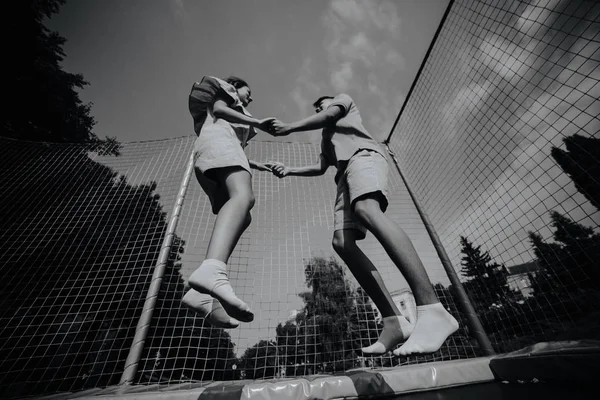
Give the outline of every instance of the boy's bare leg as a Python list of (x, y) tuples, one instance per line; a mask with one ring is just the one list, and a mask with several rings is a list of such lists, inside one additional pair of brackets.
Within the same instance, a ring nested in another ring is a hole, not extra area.
[(387, 289), (381, 276), (373, 264), (357, 245), (356, 240), (358, 232), (352, 229), (334, 231), (333, 247), (347, 265), (361, 286), (373, 301), (381, 313), (384, 327), (378, 341), (370, 346), (362, 349), (365, 354), (383, 354), (389, 351), (408, 338), (412, 331), (413, 327), (399, 311)]
[(254, 196), (252, 191), (250, 174), (242, 168), (229, 168), (218, 171), (218, 179), (225, 184), (230, 198), (224, 203), (218, 213), (207, 251), (206, 259), (197, 270), (193, 272), (188, 281), (189, 285), (198, 292), (207, 294), (215, 298), (220, 302), (227, 313), (238, 320), (245, 322), (253, 321), (254, 316), (248, 305), (241, 300), (235, 295), (227, 277), (226, 264), (239, 238), (250, 222), (250, 211), (254, 204)]
[(428, 353), (437, 351), (448, 337), (458, 329), (458, 323), (445, 309), (439, 301), (423, 265), (412, 243), (404, 231), (392, 220), (387, 217), (381, 210), (378, 197), (374, 194), (360, 198), (356, 201), (354, 211), (358, 218), (379, 241), (407, 281), (414, 295), (417, 306), (417, 321), (410, 337), (402, 347), (394, 352), (397, 355), (406, 355), (416, 353)]

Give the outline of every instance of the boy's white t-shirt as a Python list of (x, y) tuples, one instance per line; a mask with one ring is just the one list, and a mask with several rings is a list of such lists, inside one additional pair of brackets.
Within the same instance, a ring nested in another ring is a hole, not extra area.
[(383, 155), (383, 151), (381, 147), (367, 131), (363, 125), (361, 116), (351, 97), (346, 94), (340, 94), (334, 98), (332, 102), (327, 108), (335, 106), (340, 106), (343, 110), (344, 116), (336, 122), (334, 126), (324, 128), (322, 132), (321, 151), (330, 165), (337, 167), (339, 163), (347, 161), (357, 152), (362, 149), (366, 149), (378, 152)]

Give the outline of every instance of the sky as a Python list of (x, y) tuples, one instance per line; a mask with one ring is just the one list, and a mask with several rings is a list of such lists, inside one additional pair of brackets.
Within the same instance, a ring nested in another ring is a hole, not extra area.
[(407, 107), (390, 144), (397, 148), (401, 165), (420, 196), (452, 260), (460, 260), (459, 236), (464, 235), (490, 253), (493, 259), (510, 266), (534, 260), (528, 232), (535, 232), (550, 241), (554, 231), (550, 219), (550, 211), (556, 211), (579, 223), (600, 231), (600, 213), (576, 188), (573, 182), (550, 155), (553, 147), (565, 150), (563, 138), (576, 134), (586, 137), (598, 137), (600, 130), (600, 41), (599, 7), (592, 2), (565, 0), (552, 1), (491, 3), (456, 2), (422, 76), (424, 84), (413, 93), (414, 104)]
[[(449, 0), (407, 0), (397, 1), (375, 0), (302, 0), (222, 0), (218, 1), (190, 0), (87, 0), (67, 2), (46, 25), (66, 38), (64, 68), (70, 73), (81, 73), (90, 84), (79, 93), (83, 102), (93, 102), (92, 113), (96, 120), (95, 132), (99, 137), (112, 136), (123, 142), (140, 141), (193, 135), (191, 116), (187, 108), (187, 98), (192, 84), (206, 75), (221, 77), (236, 75), (250, 83), (254, 100), (248, 111), (260, 118), (273, 116), (289, 123), (312, 113), (311, 103), (321, 95), (345, 92), (351, 96), (361, 111), (366, 128), (380, 141), (386, 138), (416, 74)], [(293, 140), (310, 141), (317, 139), (317, 131), (296, 136)], [(270, 136), (262, 134), (256, 139), (271, 140)]]
[[(312, 114), (311, 103), (319, 96), (346, 92), (355, 100), (367, 128), (380, 142), (388, 135), (447, 6), (448, 0), (330, 0), (284, 0), (206, 1), (164, 0), (90, 1), (69, 1), (47, 25), (66, 38), (64, 67), (68, 72), (81, 73), (91, 84), (79, 94), (84, 102), (93, 102), (97, 136), (114, 136), (123, 143), (192, 135), (192, 121), (186, 106), (191, 84), (206, 75), (224, 77), (233, 74), (249, 81), (254, 100), (248, 110), (259, 118), (271, 116), (290, 122)], [(562, 147), (562, 138), (568, 134), (598, 132), (598, 62), (591, 54), (597, 54), (597, 25), (587, 28), (580, 20), (553, 30), (538, 22), (549, 23), (566, 0), (545, 2), (520, 3), (517, 9), (505, 3), (516, 38), (505, 33), (505, 25), (484, 18), (498, 14), (499, 6), (478, 7), (469, 2), (458, 2), (446, 33), (437, 55), (432, 55), (430, 80), (436, 87), (415, 97), (415, 113), (419, 123), (412, 123), (409, 109), (394, 138), (403, 162), (413, 162), (421, 178), (412, 180), (454, 261), (459, 259), (458, 236), (465, 233), (496, 260), (511, 266), (533, 259), (526, 235), (530, 229), (551, 236), (548, 211), (554, 208), (589, 226), (598, 227), (599, 216), (549, 156), (551, 146)], [(293, 231), (274, 244), (264, 237), (259, 218), (245, 241), (265, 241), (263, 254), (236, 257), (261, 268), (243, 293), (254, 303), (268, 304), (253, 323), (237, 330), (233, 337), (239, 350), (274, 331), (268, 322), (288, 315), (278, 303), (298, 301), (295, 290), (304, 281), (299, 269), (279, 266), (279, 257), (296, 257), (297, 246), (330, 253), (330, 215), (316, 213), (332, 206), (326, 201), (317, 208), (299, 200), (292, 230), (277, 207), (266, 208), (266, 196), (307, 195), (311, 190), (285, 188), (293, 182), (255, 174), (258, 202), (254, 215), (270, 218)], [(529, 85), (549, 63), (536, 52), (538, 44), (561, 69), (549, 87)], [(317, 141), (319, 131), (274, 139), (263, 133), (256, 140)], [(193, 251), (191, 241), (186, 248), (191, 269), (203, 258), (203, 239)], [(577, 39), (566, 56), (560, 48), (567, 29)], [(412, 235), (416, 247), (431, 247), (428, 238)], [(304, 162), (313, 156), (295, 144), (298, 158)], [(268, 157), (291, 157), (275, 146)], [(466, 39), (476, 24), (481, 31), (476, 38)], [(472, 119), (484, 121), (484, 127), (464, 124)], [(251, 292), (258, 283), (264, 283), (269, 290)], [(586, 78), (573, 84), (574, 70)], [(504, 148), (490, 138), (511, 141)], [(396, 196), (397, 216), (404, 200)], [(376, 261), (378, 266), (390, 263), (384, 256)], [(580, 89), (563, 94), (564, 87)], [(190, 227), (205, 226), (189, 220)], [(502, 97), (503, 108), (493, 101)], [(530, 98), (521, 99), (523, 89)], [(271, 269), (282, 276), (266, 273)]]
[[(204, 1), (178, 0), (88, 0), (84, 1), (68, 1), (46, 25), (67, 39), (63, 67), (68, 72), (81, 73), (90, 84), (79, 92), (83, 102), (93, 102), (92, 113), (96, 120), (95, 132), (99, 137), (112, 136), (124, 143), (194, 135), (192, 121), (187, 105), (191, 85), (206, 75), (221, 77), (236, 75), (250, 83), (254, 101), (247, 110), (259, 118), (273, 116), (289, 123), (313, 114), (311, 103), (321, 95), (349, 94), (360, 109), (365, 127), (380, 142), (387, 137), (448, 4), (448, 0), (367, 1), (363, 0), (234, 0)], [(236, 284), (241, 296), (257, 306), (256, 321), (231, 333), (238, 353), (261, 338), (273, 336), (275, 323), (287, 319), (292, 309), (302, 306), (296, 292), (303, 290), (302, 266), (290, 265), (277, 274), (263, 272), (278, 268), (281, 257), (292, 257), (295, 263), (302, 263), (302, 255), (296, 254), (299, 243), (319, 254), (319, 249), (331, 256), (329, 223), (332, 216), (328, 212), (318, 217), (314, 227), (307, 221), (308, 237), (302, 229), (281, 239), (281, 243), (250, 260), (254, 283), (247, 288), (240, 283)], [(205, 239), (194, 245), (194, 233), (187, 234), (186, 229), (206, 225), (205, 221), (189, 215), (181, 224), (187, 242), (183, 277), (200, 262), (204, 253)], [(293, 137), (277, 138), (262, 133), (254, 140), (319, 141), (321, 132), (307, 132)], [(262, 242), (259, 220), (238, 247), (243, 248), (248, 240)], [(266, 194), (259, 192), (260, 201), (254, 212), (257, 217), (278, 211), (263, 209)], [(257, 294), (246, 293), (245, 289), (265, 284), (270, 288)], [(322, 209), (330, 209), (334, 198), (327, 197)], [(278, 304), (275, 310), (263, 309), (266, 304)], [(241, 278), (233, 268), (232, 279), (237, 282)], [(236, 252), (230, 261), (234, 264), (239, 256)], [(287, 182), (272, 182), (276, 185), (292, 184)], [(295, 224), (311, 219), (302, 217)]]

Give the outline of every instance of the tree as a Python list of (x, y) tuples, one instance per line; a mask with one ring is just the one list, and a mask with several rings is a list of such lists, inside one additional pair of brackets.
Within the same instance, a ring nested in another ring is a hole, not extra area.
[(538, 340), (558, 340), (599, 339), (599, 317), (598, 306), (600, 302), (600, 273), (597, 260), (600, 256), (600, 236), (591, 229), (575, 222), (557, 212), (551, 212), (551, 224), (554, 228), (553, 241), (545, 241), (538, 233), (528, 232), (539, 269), (536, 273), (529, 275), (534, 296), (526, 303), (531, 314), (525, 316)]
[[(85, 145), (39, 144), (0, 139), (0, 178), (6, 189), (0, 199), (0, 250), (4, 256), (0, 268), (4, 278), (0, 290), (2, 298), (0, 341), (0, 397), (17, 397), (114, 385), (119, 382), (168, 226), (167, 216), (154, 182), (132, 186), (124, 177), (89, 157)], [(180, 305), (185, 288), (180, 272), (179, 252), (183, 251), (185, 243), (175, 234), (173, 250), (168, 261), (135, 382), (151, 382), (155, 380), (191, 380), (236, 379), (240, 375), (232, 366), (237, 363), (230, 336), (222, 330), (205, 327), (202, 320)]]
[(117, 151), (115, 138), (100, 140), (93, 131), (95, 120), (90, 114), (92, 103), (84, 104), (80, 99), (77, 91), (88, 85), (81, 74), (73, 74), (64, 71), (61, 64), (65, 56), (63, 46), (66, 40), (57, 33), (49, 30), (44, 24), (45, 19), (57, 13), (66, 0), (24, 0), (6, 3), (2, 21), (2, 46), (4, 53), (10, 56), (10, 62), (3, 63), (5, 74), (8, 78), (3, 84), (3, 95), (6, 100), (0, 123), (2, 130), (2, 136), (35, 141), (89, 143), (95, 145), (96, 149), (107, 148)]
[[(1, 317), (6, 323), (0, 338), (0, 369), (4, 371), (0, 378), (0, 389), (19, 395), (29, 395), (102, 386), (118, 382), (159, 252), (167, 224), (154, 183), (132, 185), (109, 168), (90, 159), (80, 145), (52, 146), (3, 140), (0, 146), (0, 179), (6, 184), (0, 204), (3, 214), (0, 229), (0, 249), (4, 257), (1, 270), (5, 279), (0, 288), (3, 304)], [(26, 167), (18, 158), (23, 152), (28, 154)], [(31, 384), (31, 376), (35, 376), (35, 384)]]
[(516, 294), (510, 289), (507, 281), (508, 271), (505, 266), (492, 261), (491, 257), (488, 253), (481, 250), (481, 246), (476, 247), (465, 237), (461, 235), (460, 240), (462, 248), (461, 251), (463, 253), (461, 274), (469, 280), (463, 284), (477, 311), (483, 311), (495, 305), (500, 305), (515, 299)]
[(577, 190), (581, 193), (598, 209), (600, 208), (600, 139), (591, 137), (589, 138), (576, 134), (563, 139), (567, 150), (565, 151), (552, 146), (551, 155), (563, 170), (573, 181)]
[(144, 352), (139, 370), (141, 371), (139, 379), (140, 383), (230, 380), (239, 379), (240, 372), (237, 368), (238, 360), (234, 352), (235, 347), (229, 334), (222, 329), (212, 327), (181, 303), (182, 297), (189, 288), (185, 286), (180, 273), (181, 265), (178, 261), (183, 250), (183, 240), (176, 238), (172, 248), (177, 250), (172, 252), (162, 281), (161, 290), (158, 294), (152, 321), (145, 341)]
[[(372, 306), (371, 300), (365, 291), (361, 287), (357, 287), (356, 290), (354, 305), (355, 311), (350, 315), (351, 335), (351, 339), (355, 349), (366, 347), (376, 342), (383, 327), (382, 322), (376, 320), (377, 316), (377, 312)], [(370, 366), (382, 366), (387, 367), (392, 366), (392, 361), (389, 353), (385, 356), (379, 357), (374, 357), (370, 362)]]
[(456, 304), (456, 293), (453, 284), (446, 288), (440, 283), (435, 283), (434, 288), (437, 297), (448, 312), (456, 318), (459, 323), (459, 328), (444, 344), (440, 350), (434, 354), (420, 357), (424, 357), (431, 361), (435, 361), (446, 358), (448, 359), (465, 358), (483, 355), (475, 340), (469, 336), (467, 321), (462, 311)]
[(305, 303), (304, 310), (304, 323), (310, 323), (315, 334), (316, 363), (320, 364), (321, 372), (344, 371), (355, 366), (356, 354), (357, 349), (351, 340), (353, 327), (350, 320), (352, 315), (356, 312), (354, 300), (355, 292), (345, 278), (343, 266), (337, 263), (333, 258), (328, 260), (314, 257), (305, 264), (305, 276), (307, 287), (312, 290), (299, 294)]
[[(355, 289), (345, 277), (344, 269), (336, 260), (313, 257), (305, 263), (306, 286), (311, 290), (298, 294), (304, 300), (304, 306), (293, 319), (276, 327), (276, 341), (279, 351), (280, 364), (285, 365), (285, 375), (290, 376), (343, 371), (360, 366), (361, 348), (371, 344), (377, 339), (381, 325), (376, 322), (376, 314), (362, 288)], [(382, 364), (381, 358), (375, 358), (375, 363)]]
[(571, 220), (557, 212), (551, 212), (551, 224), (555, 230), (553, 237), (555, 241), (551, 243), (544, 242), (540, 234), (529, 232), (530, 239), (532, 243), (534, 252), (542, 271), (541, 275), (534, 277), (532, 286), (537, 297), (554, 297), (559, 296), (563, 293), (589, 288), (600, 289), (600, 268), (597, 263), (600, 256), (600, 235), (594, 232), (592, 228), (586, 227)]
[(278, 348), (275, 342), (266, 340), (262, 340), (245, 351), (240, 360), (241, 367), (244, 372), (244, 378), (249, 379), (271, 378), (279, 375)]

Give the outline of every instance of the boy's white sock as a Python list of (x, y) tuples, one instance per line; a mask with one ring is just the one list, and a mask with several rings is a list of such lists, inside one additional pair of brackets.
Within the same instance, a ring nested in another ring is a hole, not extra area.
[(427, 305), (417, 306), (417, 320), (413, 331), (409, 339), (398, 349), (393, 351), (396, 356), (406, 356), (412, 354), (416, 354), (431, 353), (437, 351), (443, 344), (448, 337), (458, 329), (459, 325), (455, 318), (445, 309), (441, 303), (437, 303)]

